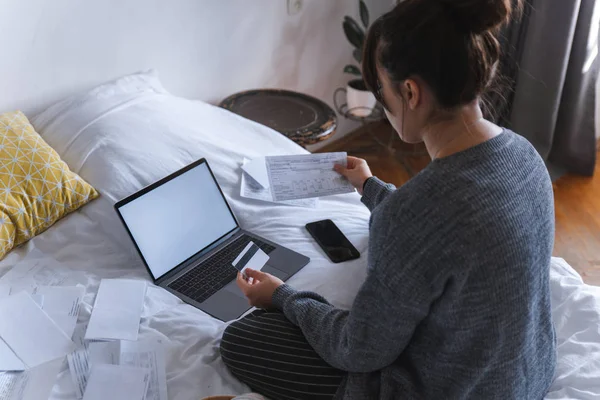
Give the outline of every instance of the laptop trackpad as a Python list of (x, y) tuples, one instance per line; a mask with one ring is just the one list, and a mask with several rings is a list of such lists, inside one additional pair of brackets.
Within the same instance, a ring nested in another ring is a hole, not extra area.
[(239, 317), (250, 308), (247, 299), (240, 294), (239, 296), (235, 295), (228, 291), (220, 290), (201, 304), (200, 309), (224, 321), (229, 321)]
[(279, 278), (280, 279), (285, 281), (290, 275), (290, 274), (275, 268), (267, 264), (262, 269), (262, 271), (270, 274)]
[(245, 299), (246, 298), (244, 294), (242, 293), (240, 289), (237, 285), (236, 281), (234, 280), (225, 286), (224, 289), (225, 290), (230, 293), (234, 294), (237, 296)]
[[(279, 278), (280, 279), (284, 280), (288, 278), (289, 274), (285, 272), (270, 266), (269, 263), (262, 268), (262, 271), (270, 274)], [(225, 290), (240, 297), (245, 298), (245, 295), (241, 291), (237, 285), (236, 281), (232, 281), (224, 287)]]

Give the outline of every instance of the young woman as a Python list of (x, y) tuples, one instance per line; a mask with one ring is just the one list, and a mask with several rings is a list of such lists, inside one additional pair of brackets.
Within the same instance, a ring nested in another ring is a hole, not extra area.
[(544, 163), (527, 139), (483, 119), (479, 99), (493, 81), (501, 50), (494, 33), (512, 16), (511, 0), (406, 0), (375, 22), (366, 39), (363, 70), (367, 84), (385, 108), (389, 120), (403, 140), (410, 143), (424, 142), (433, 163), (398, 190), (372, 176), (366, 161), (349, 156), (347, 168), (337, 169), (358, 189), (364, 203), (371, 211), (368, 274), (350, 310), (338, 310), (316, 293), (297, 291), (271, 275), (252, 271), (253, 284), (239, 278), (238, 283), (252, 305), (269, 310), (258, 312), (227, 327), (220, 347), (223, 360), (235, 376), (255, 390), (273, 399), (322, 398), (367, 399), (542, 399), (552, 382), (556, 358), (549, 289), (549, 270), (554, 234), (553, 189)]

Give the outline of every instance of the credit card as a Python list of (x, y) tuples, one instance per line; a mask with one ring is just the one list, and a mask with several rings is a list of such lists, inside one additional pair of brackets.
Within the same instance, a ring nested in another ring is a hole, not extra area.
[(270, 257), (263, 251), (253, 242), (249, 242), (242, 252), (240, 253), (232, 263), (233, 267), (239, 271), (243, 273), (245, 269), (250, 268), (256, 270), (261, 270), (268, 261)]

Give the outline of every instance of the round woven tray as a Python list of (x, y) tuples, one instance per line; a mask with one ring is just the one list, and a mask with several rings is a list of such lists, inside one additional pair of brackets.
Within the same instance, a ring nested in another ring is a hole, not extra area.
[(242, 116), (267, 126), (281, 133), (298, 144), (304, 146), (317, 143), (328, 138), (334, 133), (337, 126), (337, 118), (333, 109), (319, 99), (300, 93), (285, 90), (273, 89), (260, 89), (242, 92), (230, 96), (221, 102), (220, 106)]

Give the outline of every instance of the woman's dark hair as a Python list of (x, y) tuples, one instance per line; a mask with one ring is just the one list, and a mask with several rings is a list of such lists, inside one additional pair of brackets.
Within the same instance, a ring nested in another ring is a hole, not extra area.
[(363, 74), (366, 85), (382, 104), (377, 69), (378, 65), (385, 70), (394, 83), (402, 82), (415, 74), (426, 82), (433, 91), (441, 107), (445, 109), (451, 109), (471, 102), (483, 94), (493, 81), (500, 56), (500, 45), (496, 37), (500, 27), (520, 10), (522, 0), (404, 0), (391, 11), (376, 20), (370, 29), (365, 43), (364, 52)]

